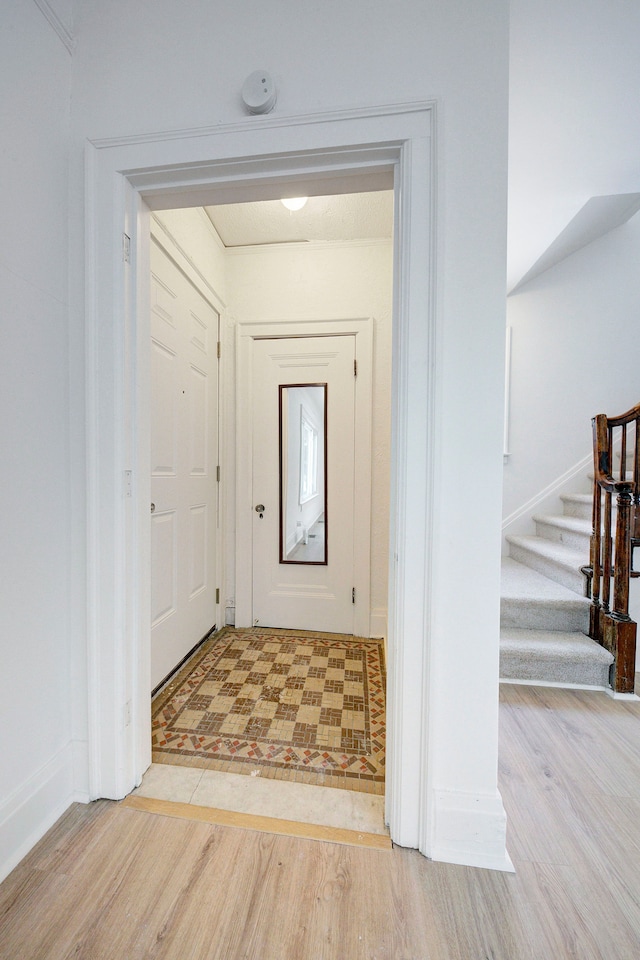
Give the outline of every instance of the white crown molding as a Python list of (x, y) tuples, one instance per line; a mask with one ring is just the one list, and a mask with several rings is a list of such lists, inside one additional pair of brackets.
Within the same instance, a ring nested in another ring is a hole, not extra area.
[(374, 247), (379, 246), (392, 247), (393, 238), (372, 238), (370, 239), (362, 239), (327, 241), (289, 241), (270, 243), (261, 243), (232, 246), (224, 248), (227, 256), (245, 256), (263, 252), (268, 249), (303, 249), (309, 251), (323, 251), (341, 249), (350, 249)]
[(65, 47), (71, 55), (74, 51), (77, 43), (77, 39), (61, 19), (47, 0), (34, 0), (36, 5), (54, 30)]
[(280, 117), (272, 115), (262, 118), (254, 116), (235, 122), (191, 128), (152, 132), (121, 137), (90, 139), (92, 146), (98, 150), (140, 144), (205, 137), (221, 134), (225, 136), (239, 132), (314, 124), (331, 123), (338, 121), (376, 118), (403, 114), (420, 113), (435, 109), (435, 101), (410, 101), (402, 103), (382, 105), (371, 108), (350, 108), (314, 114), (299, 114)]
[(215, 244), (222, 253), (225, 253), (227, 249), (221, 239), (216, 228), (204, 207), (196, 207), (196, 209), (200, 218), (211, 235)]
[(151, 218), (151, 236), (162, 248), (176, 265), (181, 272), (185, 274), (192, 283), (201, 288), (200, 292), (208, 301), (216, 312), (221, 313), (226, 310), (227, 305), (215, 288), (202, 272), (165, 223), (153, 212)]

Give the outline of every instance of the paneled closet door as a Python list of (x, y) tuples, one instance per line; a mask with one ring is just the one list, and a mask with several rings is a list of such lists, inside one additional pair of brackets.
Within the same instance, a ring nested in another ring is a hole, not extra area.
[(151, 251), (151, 670), (152, 688), (158, 684), (216, 623), (217, 432), (218, 374), (217, 345), (219, 314), (162, 249), (152, 240)]

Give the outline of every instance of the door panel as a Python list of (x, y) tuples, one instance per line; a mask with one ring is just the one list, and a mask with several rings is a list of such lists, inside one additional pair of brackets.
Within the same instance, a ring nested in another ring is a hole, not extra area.
[(176, 368), (177, 363), (175, 351), (154, 338), (151, 345), (151, 377), (152, 387), (151, 404), (152, 408), (151, 427), (151, 436), (152, 476), (176, 476), (176, 417), (175, 404), (177, 395), (176, 380), (177, 373)]
[(161, 248), (151, 243), (151, 500), (155, 507), (151, 519), (151, 580), (152, 614), (151, 658), (152, 686), (156, 686), (215, 624), (216, 539), (217, 389), (218, 362), (216, 353), (218, 314)]
[(189, 427), (190, 449), (189, 461), (190, 462), (190, 477), (205, 476), (207, 472), (207, 453), (209, 426), (208, 378), (204, 371), (191, 365), (190, 370), (189, 411)]
[(175, 612), (177, 599), (177, 554), (176, 531), (176, 511), (168, 511), (163, 513), (154, 513), (151, 519), (151, 580), (152, 584), (151, 599), (151, 616), (152, 628)]
[[(264, 511), (253, 511), (253, 623), (258, 625), (336, 632), (353, 633), (354, 609), (352, 600), (354, 556), (354, 498), (355, 336), (338, 336), (254, 340), (252, 364), (252, 463), (253, 505), (264, 505)], [(280, 385), (326, 384), (327, 410), (326, 514), (324, 518), (327, 563), (283, 563), (280, 559)]]

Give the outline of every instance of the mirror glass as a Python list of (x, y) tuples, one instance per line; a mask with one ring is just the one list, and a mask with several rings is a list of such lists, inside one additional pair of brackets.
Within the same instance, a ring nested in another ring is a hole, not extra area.
[(326, 414), (327, 384), (287, 384), (280, 387), (280, 563), (327, 564), (326, 445)]

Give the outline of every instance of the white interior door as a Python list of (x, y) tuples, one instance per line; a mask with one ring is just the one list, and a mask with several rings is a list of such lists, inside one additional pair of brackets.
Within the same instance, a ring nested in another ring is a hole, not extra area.
[(218, 313), (161, 248), (153, 241), (151, 245), (151, 566), (151, 686), (156, 687), (216, 623), (217, 431), (217, 365)]
[[(355, 470), (355, 335), (254, 339), (251, 376), (252, 398), (253, 585), (252, 611), (254, 625), (349, 633), (354, 633), (354, 496)], [(326, 419), (326, 462), (324, 438), (319, 424)], [(287, 437), (296, 454), (287, 457)]]

